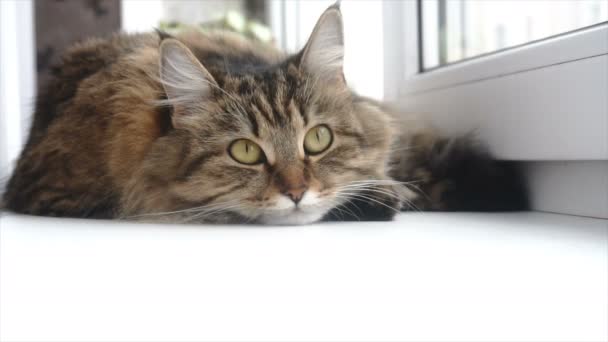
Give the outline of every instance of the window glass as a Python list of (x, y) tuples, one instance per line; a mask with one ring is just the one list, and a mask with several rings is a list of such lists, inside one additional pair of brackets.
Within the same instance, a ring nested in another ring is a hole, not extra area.
[(422, 0), (422, 27), (423, 69), (428, 69), (537, 40), (608, 21), (608, 1), (603, 0), (454, 0)]

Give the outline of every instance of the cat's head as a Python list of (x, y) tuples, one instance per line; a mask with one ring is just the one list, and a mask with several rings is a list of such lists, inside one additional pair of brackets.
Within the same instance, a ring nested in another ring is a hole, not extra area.
[[(303, 50), (270, 67), (233, 74), (227, 71), (220, 83), (185, 45), (174, 39), (165, 39), (160, 46), (161, 77), (168, 101), (173, 107), (172, 118), (173, 132), (167, 137), (158, 140), (156, 150), (147, 162), (149, 173), (172, 173), (176, 176), (168, 182), (166, 195), (174, 199), (176, 209), (191, 208), (193, 218), (213, 220), (214, 216), (230, 216), (246, 221), (276, 224), (299, 224), (317, 221), (331, 210), (357, 196), (358, 191), (370, 186), (375, 181), (386, 179), (385, 172), (391, 140), (391, 131), (388, 118), (376, 104), (355, 95), (348, 89), (343, 73), (344, 44), (341, 13), (337, 6), (331, 6), (320, 18)], [(168, 172), (162, 164), (173, 165)]]

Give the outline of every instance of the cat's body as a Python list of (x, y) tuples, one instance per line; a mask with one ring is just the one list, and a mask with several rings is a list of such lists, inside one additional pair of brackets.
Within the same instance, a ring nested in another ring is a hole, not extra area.
[[(443, 193), (448, 187), (444, 179), (437, 178), (445, 169), (445, 150), (438, 151), (438, 139), (426, 131), (398, 136), (391, 117), (381, 105), (357, 96), (347, 88), (342, 75), (342, 53), (341, 19), (338, 8), (330, 8), (321, 18), (305, 50), (289, 57), (270, 47), (224, 33), (209, 34), (191, 33), (176, 37), (167, 37), (162, 34), (118, 35), (108, 39), (94, 39), (74, 46), (55, 70), (55, 77), (39, 98), (30, 136), (4, 195), (6, 209), (28, 214), (77, 217), (165, 219), (171, 221), (204, 222), (306, 223), (322, 219), (390, 219), (395, 211), (412, 204), (434, 209), (445, 209)], [(516, 198), (488, 209), (520, 209), (525, 201), (520, 188), (515, 188)], [(485, 156), (473, 153), (473, 162), (482, 160), (488, 167)], [(421, 181), (408, 188), (399, 182)], [(501, 177), (509, 178), (515, 174), (508, 169)]]

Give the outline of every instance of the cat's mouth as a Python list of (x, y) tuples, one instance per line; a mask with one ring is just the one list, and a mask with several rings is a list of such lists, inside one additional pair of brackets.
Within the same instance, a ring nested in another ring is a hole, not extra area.
[(291, 225), (297, 225), (313, 223), (319, 220), (331, 209), (327, 203), (319, 198), (318, 193), (312, 192), (305, 194), (301, 202), (297, 205), (285, 197), (278, 198), (274, 206), (263, 211), (258, 220), (264, 224)]

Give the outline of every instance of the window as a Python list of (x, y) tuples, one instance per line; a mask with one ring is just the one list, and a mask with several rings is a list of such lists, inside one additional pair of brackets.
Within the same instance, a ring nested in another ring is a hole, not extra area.
[(385, 3), (385, 26), (392, 30), (385, 32), (385, 47), (401, 46), (401, 51), (385, 50), (385, 55), (395, 54), (386, 64), (397, 75), (386, 79), (385, 89), (394, 89), (388, 99), (396, 102), (404, 113), (419, 113), (428, 119), (447, 137), (474, 132), (496, 158), (520, 163), (528, 178), (534, 210), (608, 218), (608, 107), (608, 41), (607, 2), (594, 0), (532, 1), (442, 1), (424, 0)]
[(429, 69), (477, 56), (493, 52), (608, 21), (608, 2), (601, 0), (531, 0), (527, 1), (513, 0), (491, 1), (449, 0), (424, 0), (422, 4), (422, 17), (423, 69)]

